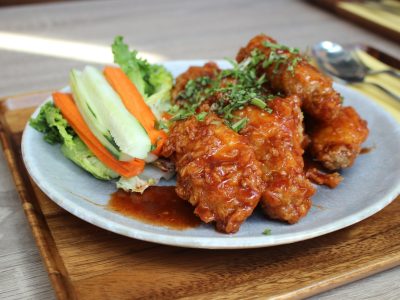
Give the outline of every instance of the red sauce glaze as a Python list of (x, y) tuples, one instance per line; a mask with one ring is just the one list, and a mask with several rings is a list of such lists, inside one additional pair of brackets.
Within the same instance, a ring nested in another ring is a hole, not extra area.
[(173, 186), (157, 186), (147, 188), (143, 194), (137, 193), (130, 193), (119, 190), (112, 194), (108, 205), (109, 209), (117, 212), (123, 215), (132, 217), (139, 220), (150, 224), (168, 227), (168, 228), (182, 230), (198, 226), (200, 224), (200, 220), (193, 212), (194, 208), (187, 202), (178, 197)]
[(367, 148), (362, 148), (360, 152), (360, 154), (366, 154), (372, 151), (373, 150), (375, 149), (373, 147), (369, 147)]

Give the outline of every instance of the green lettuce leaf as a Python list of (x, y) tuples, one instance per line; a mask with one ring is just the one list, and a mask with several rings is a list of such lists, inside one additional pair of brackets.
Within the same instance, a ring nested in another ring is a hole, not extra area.
[(145, 98), (146, 103), (149, 105), (158, 120), (161, 119), (162, 113), (168, 111), (171, 106), (171, 91), (173, 84), (173, 78), (171, 73), (167, 71), (164, 67), (157, 65), (152, 65), (149, 77), (149, 81), (153, 87), (153, 93)]
[(119, 175), (104, 165), (101, 161), (97, 159), (80, 138), (76, 136), (73, 140), (73, 144), (65, 144), (65, 143), (61, 146), (61, 150), (64, 156), (68, 158), (76, 164), (91, 174), (95, 177), (102, 180), (110, 180), (119, 177)]
[(30, 125), (40, 132), (44, 134), (44, 140), (51, 144), (62, 144), (61, 149), (62, 153), (68, 158), (98, 179), (107, 180), (119, 177), (117, 174), (106, 166), (99, 160), (93, 154), (76, 134), (72, 128), (68, 124), (67, 120), (64, 119), (59, 109), (51, 102), (47, 102), (41, 109), (37, 117), (30, 120)]
[(44, 140), (51, 144), (65, 143), (70, 143), (75, 135), (76, 135), (72, 128), (68, 124), (61, 114), (58, 108), (55, 107), (51, 102), (48, 102), (44, 105), (43, 105), (37, 117), (30, 119), (30, 126), (31, 126), (40, 132), (44, 134)]
[(172, 74), (161, 65), (151, 64), (145, 59), (138, 58), (138, 53), (136, 50), (130, 51), (128, 45), (123, 42), (123, 37), (117, 36), (114, 41), (112, 48), (114, 56), (114, 62), (117, 63), (134, 84), (152, 110), (156, 117), (160, 119), (162, 113), (170, 108), (171, 92), (173, 84), (173, 79)]
[(130, 79), (135, 85), (138, 90), (143, 96), (151, 92), (152, 87), (148, 82), (148, 75), (150, 64), (145, 60), (141, 59), (137, 57), (138, 53), (135, 49), (133, 52), (129, 51), (129, 47), (123, 41), (123, 37), (117, 36), (114, 41), (112, 45), (112, 50), (114, 57), (114, 62), (118, 64), (124, 72)]

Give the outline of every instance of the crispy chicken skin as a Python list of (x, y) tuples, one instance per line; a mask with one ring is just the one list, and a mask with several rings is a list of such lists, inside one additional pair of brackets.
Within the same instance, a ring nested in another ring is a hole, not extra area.
[[(177, 78), (172, 94), (174, 103), (182, 107), (188, 107), (197, 115), (176, 122), (171, 126), (168, 138), (161, 154), (175, 162), (177, 173), (177, 194), (195, 206), (195, 213), (205, 222), (215, 222), (217, 230), (228, 233), (238, 232), (240, 226), (259, 203), (267, 217), (294, 224), (306, 215), (312, 205), (311, 198), (316, 191), (310, 180), (334, 188), (343, 180), (339, 173), (325, 172), (351, 166), (368, 134), (367, 125), (351, 107), (341, 107), (341, 96), (332, 88), (332, 81), (323, 75), (292, 49), (276, 44), (275, 40), (264, 35), (260, 35), (253, 38), (237, 55), (238, 63), (252, 57), (232, 73), (225, 72), (217, 76), (221, 71), (215, 63), (210, 62), (201, 67), (191, 67)], [(325, 169), (312, 165), (304, 165), (304, 148), (313, 163), (322, 165)], [(188, 82), (200, 77), (208, 77), (217, 81), (200, 80), (185, 88)], [(285, 98), (277, 97), (269, 100), (273, 93), (284, 94)], [(264, 102), (271, 111), (262, 108), (257, 99)], [(304, 133), (303, 110), (306, 115), (306, 133)], [(261, 83), (253, 81), (249, 83), (249, 78), (261, 79)], [(227, 119), (222, 119), (211, 111), (216, 111)], [(191, 89), (197, 89), (195, 97), (191, 96)], [(204, 120), (198, 120), (205, 117), (199, 112), (208, 112)], [(266, 58), (254, 52), (257, 48)], [(245, 96), (239, 98), (237, 88)], [(238, 133), (225, 124), (230, 124)], [(238, 118), (237, 123), (231, 114)], [(245, 123), (245, 117), (248, 123), (239, 130)]]
[(264, 185), (264, 190), (262, 196), (261, 205), (266, 215), (271, 218), (286, 221), (291, 224), (299, 221), (299, 219), (305, 216), (311, 207), (311, 197), (315, 192), (314, 187), (306, 177), (304, 173), (303, 150), (302, 146), (303, 134), (302, 120), (303, 116), (300, 107), (299, 99), (295, 95), (287, 98), (276, 98), (269, 102), (269, 106), (272, 110), (272, 114), (253, 106), (248, 106), (235, 113), (241, 117), (247, 117), (249, 120), (247, 126), (239, 132), (248, 139), (255, 152), (257, 159), (262, 163), (262, 173)]
[[(272, 64), (265, 69), (260, 67), (260, 72), (266, 72), (269, 83), (272, 89), (277, 92), (281, 92), (288, 96), (293, 95), (298, 95), (302, 101), (302, 108), (307, 113), (320, 120), (329, 120), (335, 118), (338, 114), (341, 104), (341, 97), (332, 87), (332, 80), (322, 74), (304, 59), (300, 59), (299, 55), (291, 53), (290, 51), (282, 49), (276, 49), (277, 54), (285, 54), (290, 58), (276, 66), (276, 62)], [(271, 52), (271, 48), (264, 45), (264, 42), (276, 43), (275, 40), (265, 35), (261, 34), (256, 36), (250, 40), (246, 47), (240, 49), (237, 55), (237, 61), (240, 62), (249, 57), (254, 49), (259, 49), (268, 58)], [(291, 73), (289, 66), (293, 65), (293, 70)], [(294, 65), (293, 59), (298, 59)]]
[[(265, 212), (269, 217), (291, 223), (295, 223), (301, 218), (306, 215), (311, 205), (310, 197), (315, 193), (314, 188), (305, 177), (303, 170), (304, 165), (302, 156), (303, 152), (302, 144), (303, 140), (303, 115), (300, 109), (300, 100), (296, 95), (286, 99), (278, 98), (268, 103), (273, 112), (271, 114), (254, 106), (248, 106), (234, 114), (241, 118), (246, 117), (250, 120), (247, 126), (239, 133), (248, 139), (248, 144), (252, 146), (256, 154), (256, 158), (261, 164), (263, 186), (262, 190), (263, 194), (261, 203)], [(211, 70), (209, 63), (202, 67), (191, 67), (176, 80), (180, 83), (175, 90), (178, 95), (184, 88), (182, 81), (186, 84), (189, 79), (195, 79), (202, 76), (211, 76), (219, 71)], [(221, 95), (217, 94), (200, 105), (199, 111), (208, 111), (213, 102), (220, 101)], [(222, 81), (222, 84), (232, 79), (227, 78)], [(179, 166), (177, 168), (179, 174)]]
[(332, 189), (336, 188), (341, 182), (343, 178), (338, 172), (330, 173), (323, 172), (321, 169), (314, 167), (310, 167), (305, 170), (306, 176), (310, 181), (316, 184), (320, 185), (324, 185)]
[(175, 162), (177, 173), (177, 183), (176, 192), (182, 198), (189, 201), (195, 207), (195, 213), (205, 222), (215, 222), (217, 230), (228, 233), (235, 233), (247, 217), (250, 216), (260, 199), (262, 190), (261, 165), (256, 159), (253, 149), (249, 146), (245, 137), (241, 136), (229, 128), (214, 113), (209, 113), (204, 121), (199, 121), (194, 117), (175, 123), (170, 130), (170, 135), (163, 149), (163, 155), (171, 158)]
[(330, 170), (336, 170), (351, 167), (361, 150), (361, 145), (367, 138), (369, 131), (367, 127), (367, 122), (360, 118), (357, 112), (351, 107), (343, 107), (340, 111), (338, 117), (329, 122), (307, 121), (307, 129), (311, 142), (309, 146), (309, 150), (314, 159), (320, 162), (326, 168)]
[(172, 98), (175, 102), (180, 92), (185, 89), (185, 87), (189, 80), (193, 80), (200, 77), (207, 77), (214, 78), (220, 71), (220, 70), (216, 63), (212, 62), (208, 62), (203, 66), (193, 66), (188, 68), (188, 70), (183, 73), (176, 78), (176, 82), (172, 91)]
[(304, 170), (307, 178), (312, 182), (319, 185), (324, 185), (332, 189), (336, 188), (341, 182), (344, 178), (338, 172), (334, 172), (326, 170), (322, 165), (311, 157), (308, 152), (304, 156)]

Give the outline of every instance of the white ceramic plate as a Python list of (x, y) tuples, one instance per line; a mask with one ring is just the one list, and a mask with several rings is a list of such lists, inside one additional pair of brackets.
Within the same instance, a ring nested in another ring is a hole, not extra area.
[[(233, 249), (262, 247), (295, 242), (312, 238), (335, 231), (365, 219), (388, 205), (400, 193), (400, 125), (376, 104), (364, 96), (341, 85), (336, 85), (337, 90), (345, 97), (345, 105), (354, 106), (363, 118), (367, 119), (371, 134), (364, 146), (375, 148), (370, 153), (360, 156), (353, 167), (343, 172), (344, 181), (334, 190), (319, 186), (316, 194), (313, 198), (314, 205), (306, 217), (296, 224), (292, 225), (271, 221), (256, 213), (247, 220), (236, 234), (230, 235), (217, 233), (212, 225), (203, 224), (196, 228), (180, 231), (147, 224), (106, 209), (110, 194), (115, 191), (115, 183), (97, 180), (75, 165), (62, 155), (58, 146), (51, 146), (43, 140), (42, 134), (27, 126), (24, 131), (22, 143), (22, 152), (24, 161), (29, 173), (40, 188), (58, 205), (83, 220), (110, 231), (137, 239), (171, 245), (198, 248)], [(166, 62), (165, 65), (175, 76), (186, 70), (189, 65), (201, 65), (206, 61), (176, 61)], [(271, 235), (266, 236), (261, 233), (267, 228), (271, 230)], [(219, 62), (223, 68), (225, 63)]]

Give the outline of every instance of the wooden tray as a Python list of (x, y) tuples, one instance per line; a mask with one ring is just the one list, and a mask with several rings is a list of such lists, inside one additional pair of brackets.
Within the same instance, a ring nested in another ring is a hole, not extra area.
[(34, 108), (47, 97), (47, 92), (9, 98), (1, 102), (0, 127), (1, 142), (26, 214), (58, 299), (102, 299), (167, 298), (192, 297), (213, 299), (226, 296), (237, 298), (262, 296), (286, 299), (307, 297), (400, 264), (400, 202), (398, 198), (381, 212), (355, 225), (321, 237), (288, 245), (249, 250), (226, 251), (186, 249), (159, 245), (132, 239), (103, 230), (81, 220), (63, 210), (46, 197), (29, 178), (21, 159), (20, 146), (22, 130)]
[(313, 4), (323, 8), (349, 21), (357, 24), (375, 33), (386, 37), (396, 42), (400, 41), (400, 33), (397, 31), (379, 24), (371, 20), (358, 15), (351, 12), (339, 6), (339, 2), (363, 2), (360, 0), (306, 0)]
[[(146, 298), (178, 298), (189, 297), (202, 299), (272, 297), (283, 299), (290, 299), (307, 297), (390, 268), (400, 264), (400, 197), (382, 211), (357, 224), (330, 234), (306, 241), (280, 246), (248, 250), (207, 250), (189, 249), (159, 245), (128, 238), (100, 229), (73, 216), (55, 204), (41, 192), (28, 175), (22, 161), (20, 150), (22, 130), (35, 107), (45, 100), (50, 93), (44, 92), (11, 97), (0, 102), (0, 140), (22, 202), (23, 207), (58, 299), (123, 299)], [(384, 57), (378, 55), (381, 59), (390, 64)]]

